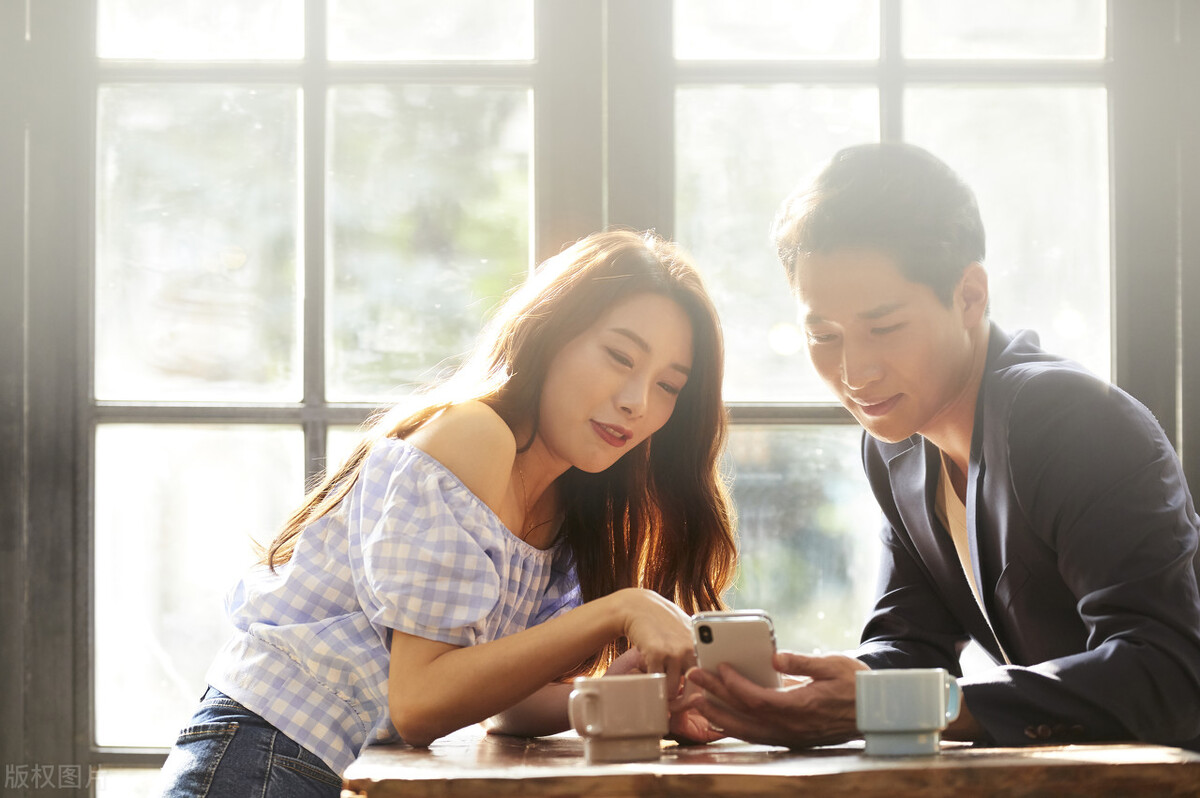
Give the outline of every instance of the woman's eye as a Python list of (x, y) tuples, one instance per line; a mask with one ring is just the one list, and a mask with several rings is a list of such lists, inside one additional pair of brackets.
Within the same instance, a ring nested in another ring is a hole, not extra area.
[(677, 396), (681, 393), (681, 388), (669, 383), (663, 382), (658, 385), (667, 393), (673, 396)]
[(807, 338), (810, 344), (823, 344), (832, 342), (836, 337), (836, 335), (832, 333), (819, 333), (811, 331), (807, 333)]
[(612, 359), (624, 366), (629, 367), (633, 365), (633, 360), (623, 353), (614, 349), (608, 348), (607, 350)]

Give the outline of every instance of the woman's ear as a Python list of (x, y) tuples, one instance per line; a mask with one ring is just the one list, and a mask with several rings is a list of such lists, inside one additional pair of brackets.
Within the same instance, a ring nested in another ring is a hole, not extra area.
[(989, 296), (987, 272), (979, 262), (972, 262), (965, 269), (957, 287), (955, 299), (960, 308), (963, 315), (964, 325), (969, 328), (977, 326), (986, 319)]

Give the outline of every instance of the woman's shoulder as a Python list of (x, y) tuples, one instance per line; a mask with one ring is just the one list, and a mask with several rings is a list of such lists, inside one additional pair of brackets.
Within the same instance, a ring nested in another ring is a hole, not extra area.
[(435, 459), (451, 472), (473, 493), (490, 506), (496, 507), (507, 489), (516, 452), (516, 442), (511, 429), (493, 409), (478, 400), (450, 406), (408, 435), (406, 441)]

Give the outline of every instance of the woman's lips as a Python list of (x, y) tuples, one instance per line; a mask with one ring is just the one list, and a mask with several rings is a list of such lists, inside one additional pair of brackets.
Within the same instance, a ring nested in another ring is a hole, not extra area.
[(604, 424), (593, 420), (591, 423), (597, 435), (608, 444), (619, 448), (625, 446), (628, 440), (631, 436), (631, 433), (623, 428)]
[(866, 403), (856, 400), (852, 400), (865, 415), (872, 417), (877, 417), (882, 416), (891, 411), (901, 398), (902, 394), (897, 394), (885, 400), (875, 403)]

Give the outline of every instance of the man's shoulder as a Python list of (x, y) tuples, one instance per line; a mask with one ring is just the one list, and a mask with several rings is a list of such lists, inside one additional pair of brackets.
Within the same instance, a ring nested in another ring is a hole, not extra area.
[(1114, 384), (1096, 375), (1077, 363), (1064, 359), (1036, 359), (1005, 364), (987, 374), (981, 394), (985, 421), (1013, 424), (1032, 414), (1040, 415), (1049, 412), (1056, 414), (1070, 413), (1075, 416), (1108, 418), (1114, 415), (1124, 418), (1148, 417), (1149, 413), (1135, 398)]
[(976, 431), (994, 455), (1003, 450), (1014, 465), (1066, 458), (1081, 467), (1100, 461), (1146, 461), (1162, 449), (1165, 436), (1158, 421), (1137, 399), (1110, 382), (1094, 374), (1076, 362), (1041, 352), (1007, 351), (997, 360), (984, 379)]
[(1037, 411), (1045, 404), (1062, 405), (1104, 403), (1115, 400), (1117, 404), (1138, 403), (1117, 387), (1099, 377), (1077, 362), (1045, 351), (1040, 348), (1036, 334), (1029, 331), (1020, 331), (1009, 337), (1000, 332), (1000, 339), (992, 349), (981, 387), (981, 400), (985, 417), (1002, 411), (1007, 421), (1010, 410)]
[(1060, 403), (1066, 401), (1086, 401), (1100, 399), (1113, 394), (1124, 394), (1120, 389), (1071, 361), (1059, 359), (1027, 361), (1008, 364), (991, 372), (985, 382), (984, 391), (984, 403), (994, 399), (1027, 403), (1041, 401)]

